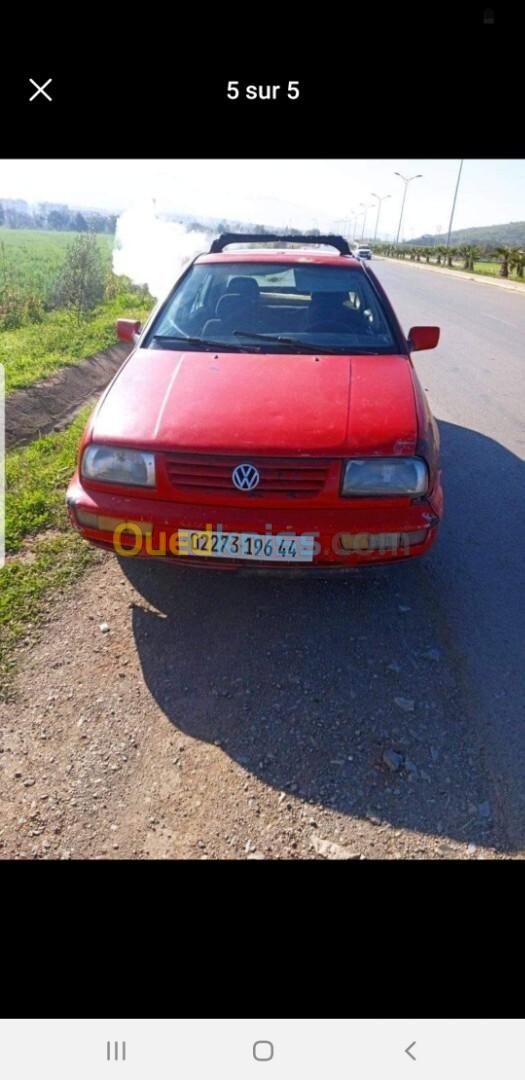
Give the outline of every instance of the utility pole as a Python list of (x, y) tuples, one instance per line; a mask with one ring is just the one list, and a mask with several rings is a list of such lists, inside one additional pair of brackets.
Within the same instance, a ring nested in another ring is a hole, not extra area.
[(446, 246), (448, 251), (450, 243), (450, 239), (452, 228), (453, 219), (454, 215), (456, 202), (459, 186), (463, 163), (464, 159), (461, 159), (459, 169), (456, 185), (452, 207), (450, 219)]

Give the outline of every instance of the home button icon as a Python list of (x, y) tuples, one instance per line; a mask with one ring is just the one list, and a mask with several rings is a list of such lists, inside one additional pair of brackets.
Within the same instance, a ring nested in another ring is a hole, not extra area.
[(271, 1061), (274, 1055), (274, 1047), (271, 1041), (262, 1040), (264, 1041), (258, 1041), (253, 1044), (253, 1055), (256, 1061)]

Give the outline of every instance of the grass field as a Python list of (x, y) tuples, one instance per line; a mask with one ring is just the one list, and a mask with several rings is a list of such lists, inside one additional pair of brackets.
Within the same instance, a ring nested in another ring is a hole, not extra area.
[(137, 293), (123, 293), (116, 299), (102, 303), (90, 316), (78, 323), (74, 317), (64, 310), (58, 310), (47, 314), (41, 323), (26, 325), (17, 329), (0, 333), (0, 362), (5, 365), (6, 395), (15, 389), (28, 386), (63, 366), (78, 363), (81, 359), (115, 343), (116, 339), (116, 321), (118, 317), (130, 317), (144, 321), (152, 307), (153, 301), (144, 301)]
[(88, 406), (82, 410), (66, 430), (39, 438), (26, 447), (14, 449), (6, 454), (5, 477), (8, 494), (6, 510), (6, 528), (5, 535), (6, 553), (11, 554), (19, 550), (25, 538), (46, 528), (64, 527), (66, 522), (64, 499), (65, 487), (73, 470), (79, 441), (90, 410)]
[[(22, 326), (0, 331), (0, 361), (5, 367), (7, 395), (15, 389), (28, 386), (66, 365), (75, 364), (83, 358), (109, 346), (116, 341), (115, 320), (121, 316), (145, 320), (153, 304), (152, 298), (125, 278), (112, 278), (112, 298), (100, 304), (79, 321), (75, 315), (62, 308), (45, 311), (40, 322), (33, 322), (26, 318)], [(34, 293), (41, 297), (48, 308), (51, 304), (54, 290), (62, 269), (68, 248), (77, 233), (0, 228), (0, 289), (7, 274), (11, 286), (15, 285), (26, 295)], [(104, 273), (111, 279), (113, 236), (97, 235)]]
[[(8, 259), (15, 282), (24, 289), (35, 289), (45, 297), (51, 292), (59, 274), (65, 257), (66, 249), (77, 234), (72, 232), (14, 229), (0, 227), (0, 277), (4, 258)], [(97, 243), (106, 268), (110, 269), (113, 244), (113, 236), (101, 234), (97, 236)]]
[[(500, 264), (492, 262), (480, 262), (474, 262), (474, 272), (477, 273), (493, 276), (499, 276)], [(509, 271), (509, 280), (515, 280), (525, 283), (525, 279), (518, 276), (516, 270)]]
[[(79, 577), (101, 554), (83, 542), (69, 524), (65, 504), (65, 489), (74, 468), (81, 433), (91, 406), (87, 406), (65, 431), (40, 438), (28, 446), (6, 453), (6, 563), (0, 571), (0, 675), (6, 680), (12, 665), (12, 646), (43, 618), (51, 598)], [(22, 326), (0, 330), (0, 361), (5, 365), (6, 393), (29, 385), (116, 342), (116, 319), (120, 316), (145, 320), (154, 302), (144, 289), (136, 288), (128, 279), (111, 277), (113, 237), (101, 235), (96, 238), (110, 286), (109, 298), (78, 320), (77, 315), (64, 309), (46, 310), (38, 323), (25, 318)], [(61, 273), (67, 248), (76, 234), (0, 228), (0, 289), (7, 281), (26, 295), (35, 291), (49, 308), (54, 288)]]
[[(496, 262), (482, 261), (475, 261), (473, 270), (467, 272), (497, 277), (500, 275), (500, 263)], [(451, 268), (464, 271), (464, 260), (454, 260)], [(523, 278), (519, 278), (515, 270), (509, 271), (509, 280), (515, 280), (524, 282)]]
[(12, 648), (24, 633), (42, 617), (49, 596), (74, 581), (98, 555), (69, 526), (65, 503), (65, 491), (68, 480), (74, 469), (79, 440), (90, 409), (88, 405), (65, 431), (38, 439), (29, 446), (9, 452), (6, 456), (6, 563), (0, 571), (0, 676), (8, 676)]

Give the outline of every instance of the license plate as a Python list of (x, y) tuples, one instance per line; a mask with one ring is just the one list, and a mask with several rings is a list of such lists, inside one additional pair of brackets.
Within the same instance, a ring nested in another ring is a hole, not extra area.
[(282, 535), (274, 535), (251, 533), (218, 532), (207, 530), (178, 529), (178, 554), (183, 555), (249, 560), (283, 562), (312, 562), (314, 553), (314, 538), (310, 536)]

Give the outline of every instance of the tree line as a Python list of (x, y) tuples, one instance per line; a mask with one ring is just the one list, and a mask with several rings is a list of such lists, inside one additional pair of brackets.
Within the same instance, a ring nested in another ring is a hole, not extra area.
[(56, 231), (71, 231), (79, 233), (88, 232), (115, 234), (117, 215), (86, 211), (81, 212), (72, 210), (67, 207), (48, 209), (43, 208), (35, 209), (29, 207), (25, 208), (0, 202), (0, 227), (6, 227), (12, 229), (36, 229)]
[(453, 268), (460, 260), (462, 270), (474, 272), (476, 262), (486, 262), (499, 264), (499, 277), (508, 278), (513, 271), (518, 279), (524, 279), (525, 263), (525, 251), (523, 247), (503, 245), (493, 247), (470, 244), (455, 246), (438, 245), (426, 246), (386, 243), (374, 244), (374, 252), (387, 256), (419, 262), (423, 261)]

